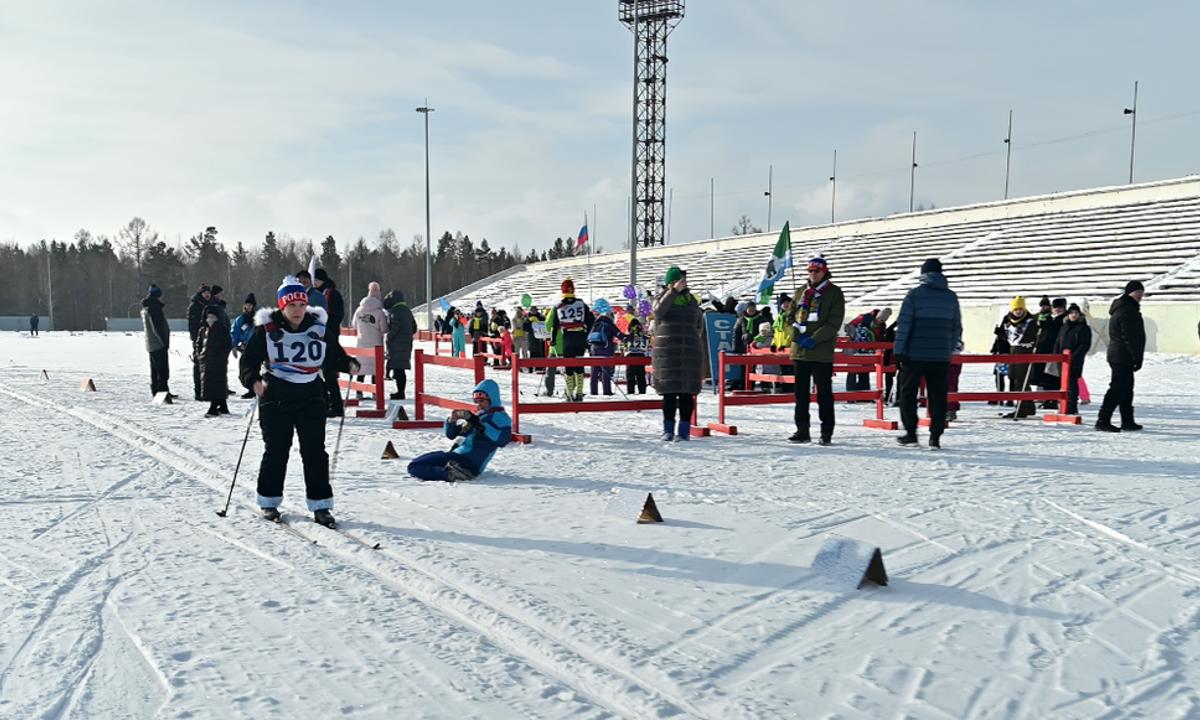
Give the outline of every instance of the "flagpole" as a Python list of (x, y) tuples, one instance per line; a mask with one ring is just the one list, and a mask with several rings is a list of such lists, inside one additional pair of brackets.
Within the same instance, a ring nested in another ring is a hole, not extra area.
[(794, 270), (795, 266), (795, 258), (793, 254), (791, 241), (790, 240), (790, 231), (789, 222), (785, 222), (784, 230), (788, 232), (788, 244), (787, 251), (791, 262), (790, 267), (793, 289), (792, 295), (793, 297), (793, 307), (795, 307), (795, 298), (798, 289), (797, 287)]
[(588, 247), (587, 266), (588, 275), (589, 297), (589, 304), (594, 303), (594, 292), (592, 284), (592, 279), (590, 263), (591, 257), (591, 248), (592, 244), (591, 233), (591, 228), (588, 227), (588, 217), (585, 210), (585, 216), (584, 227), (588, 229), (588, 236), (587, 243)]

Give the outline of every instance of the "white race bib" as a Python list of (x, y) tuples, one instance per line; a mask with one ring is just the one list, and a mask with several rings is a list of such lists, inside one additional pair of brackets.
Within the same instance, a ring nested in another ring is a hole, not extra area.
[(268, 373), (272, 376), (291, 383), (309, 383), (316, 379), (325, 358), (326, 346), (324, 339), (325, 325), (316, 324), (302, 332), (291, 332), (278, 327), (267, 333), (266, 341), (269, 364)]

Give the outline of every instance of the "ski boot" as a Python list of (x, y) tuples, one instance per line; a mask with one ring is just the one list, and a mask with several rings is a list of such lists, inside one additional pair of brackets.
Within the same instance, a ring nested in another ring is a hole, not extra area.
[(262, 517), (267, 520), (274, 522), (281, 522), (282, 515), (277, 507), (262, 507), (260, 510)]
[(319, 509), (314, 512), (314, 522), (331, 529), (336, 529), (336, 522), (329, 509)]

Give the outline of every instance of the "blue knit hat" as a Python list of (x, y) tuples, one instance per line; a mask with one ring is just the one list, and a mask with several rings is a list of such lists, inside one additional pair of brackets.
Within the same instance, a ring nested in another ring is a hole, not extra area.
[(152, 283), (148, 290), (148, 297), (158, 297), (162, 295), (162, 290), (157, 285)]
[(278, 307), (281, 308), (292, 302), (308, 302), (308, 295), (306, 289), (295, 276), (290, 275), (285, 277), (277, 291)]

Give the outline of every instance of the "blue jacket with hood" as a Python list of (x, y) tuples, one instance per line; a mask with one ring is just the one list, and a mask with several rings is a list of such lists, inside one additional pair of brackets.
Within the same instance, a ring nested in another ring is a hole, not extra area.
[(961, 341), (962, 329), (961, 311), (956, 294), (950, 290), (944, 274), (937, 272), (928, 272), (919, 275), (919, 285), (908, 292), (900, 309), (895, 336), (894, 355), (914, 361), (938, 363), (949, 362), (956, 346)]
[(506, 445), (511, 441), (511, 420), (502, 406), (498, 385), (493, 379), (485, 379), (476, 386), (473, 392), (485, 392), (491, 401), (491, 406), (488, 410), (476, 415), (465, 425), (447, 420), (444, 424), (445, 435), (450, 439), (465, 437), (464, 441), (456, 445), (451, 452), (457, 456), (456, 460), (477, 475), (483, 472), (497, 449)]

